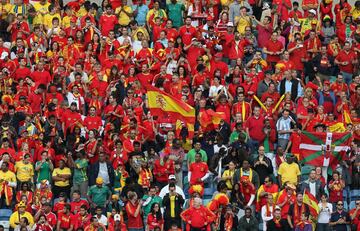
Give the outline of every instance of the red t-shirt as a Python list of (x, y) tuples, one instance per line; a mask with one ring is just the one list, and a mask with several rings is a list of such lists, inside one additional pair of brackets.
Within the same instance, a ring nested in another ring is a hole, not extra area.
[(80, 211), (80, 207), (83, 205), (86, 205), (87, 208), (89, 208), (89, 205), (87, 201), (82, 199), (81, 198), (78, 202), (74, 201), (70, 202), (71, 210), (71, 212), (75, 214), (79, 212)]
[(336, 60), (340, 62), (346, 62), (349, 64), (345, 65), (339, 65), (340, 71), (342, 71), (348, 73), (353, 73), (354, 65), (353, 67), (352, 61), (357, 59), (357, 55), (353, 51), (349, 51), (348, 53), (343, 50), (341, 50), (338, 55), (337, 54)]
[(33, 92), (30, 92), (28, 96), (28, 101), (32, 110), (33, 113), (36, 113), (41, 112), (41, 105), (43, 102), (43, 98), (41, 94), (37, 94)]
[[(264, 47), (268, 50), (266, 51), (273, 52), (280, 52), (283, 48), (283, 44), (279, 41), (278, 40), (274, 42), (274, 41), (270, 39), (266, 45)], [(267, 55), (267, 61), (270, 62), (278, 62), (280, 59), (280, 55)]]
[(30, 76), (31, 74), (31, 72), (29, 68), (23, 67), (25, 68), (18, 68), (15, 72), (13, 76), (14, 76), (15, 81), (17, 81), (21, 78), (25, 78), (26, 76)]
[(40, 84), (44, 84), (46, 87), (52, 80), (52, 78), (49, 72), (44, 70), (42, 71), (34, 71), (31, 75), (32, 79), (36, 82), (34, 83)]
[(55, 214), (52, 212), (51, 212), (47, 214), (44, 214), (47, 219), (48, 223), (54, 228), (57, 222), (57, 218)]
[(138, 205), (136, 204), (134, 205), (130, 202), (128, 202), (125, 207), (126, 209), (128, 220), (128, 229), (132, 228), (133, 229), (139, 229), (143, 227), (143, 218), (141, 213), (138, 213), (138, 214), (135, 218), (134, 214), (136, 210)]
[(103, 14), (100, 18), (99, 25), (102, 25), (101, 32), (101, 33), (103, 36), (107, 36), (110, 31), (114, 29), (114, 27), (118, 22), (118, 20), (116, 16), (115, 15), (111, 15)]
[(59, 212), (58, 217), (59, 222), (60, 220), (60, 228), (62, 229), (66, 229), (66, 230), (70, 228), (73, 218), (73, 215), (71, 213), (69, 214), (68, 215), (63, 213), (64, 212)]
[(191, 176), (190, 183), (191, 185), (198, 184), (200, 183), (196, 181), (199, 179), (200, 179), (205, 176), (208, 171), (208, 165), (204, 162), (195, 162), (191, 164), (190, 163), (189, 171), (191, 172)]
[(255, 118), (254, 116), (251, 116), (246, 122), (245, 126), (249, 129), (249, 134), (252, 139), (260, 141), (261, 137), (261, 135), (259, 131), (262, 131), (264, 125), (263, 123), (264, 119), (261, 115), (259, 118)]
[(196, 32), (197, 32), (196, 28), (192, 26), (188, 27), (187, 28), (185, 24), (184, 26), (180, 27), (179, 32), (180, 37), (181, 35), (182, 41), (186, 46), (190, 44), (191, 44), (191, 42), (192, 38), (196, 37)]
[(98, 126), (102, 126), (102, 122), (101, 117), (97, 116), (87, 116), (84, 120), (84, 126), (89, 130), (96, 129), (96, 130), (100, 127)]

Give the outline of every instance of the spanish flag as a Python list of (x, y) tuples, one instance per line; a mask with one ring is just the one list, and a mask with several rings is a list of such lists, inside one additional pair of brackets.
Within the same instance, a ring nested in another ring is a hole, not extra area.
[(148, 107), (153, 115), (161, 116), (167, 113), (171, 117), (175, 119), (183, 122), (187, 126), (189, 134), (188, 138), (192, 138), (190, 131), (194, 131), (195, 117), (195, 109), (189, 105), (174, 97), (164, 92), (157, 88), (150, 85), (144, 86), (147, 90), (146, 94), (148, 98)]
[(346, 110), (343, 111), (344, 121), (346, 125), (348, 124), (352, 124), (352, 120), (350, 116), (348, 111)]
[(9, 186), (4, 180), (0, 185), (0, 198), (3, 197), (4, 197), (6, 205), (9, 206), (10, 206), (12, 201), (13, 195), (13, 191), (11, 187), (12, 186)]
[(212, 125), (215, 126), (219, 125), (221, 120), (224, 119), (225, 119), (225, 114), (222, 112), (216, 112), (211, 109), (206, 109), (208, 110), (201, 111), (199, 114), (199, 122), (202, 127), (203, 128), (205, 129)]
[(306, 190), (305, 189), (303, 196), (303, 203), (307, 204), (309, 207), (310, 213), (312, 217), (316, 218), (318, 215), (320, 210), (319, 208), (317, 199), (309, 192)]

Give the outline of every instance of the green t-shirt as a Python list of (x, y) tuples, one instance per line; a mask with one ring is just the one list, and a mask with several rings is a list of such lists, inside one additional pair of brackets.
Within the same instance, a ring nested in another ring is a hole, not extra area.
[(91, 186), (88, 192), (88, 196), (91, 197), (92, 200), (96, 205), (101, 206), (105, 206), (105, 203), (111, 193), (111, 192), (107, 186), (98, 187), (97, 185), (92, 185), (94, 186)]
[[(188, 153), (187, 155), (187, 159), (190, 164), (194, 162), (195, 162), (195, 157), (196, 153), (195, 149), (191, 149)], [(204, 150), (200, 149), (200, 151), (199, 151), (202, 156), (202, 160), (203, 162), (207, 162), (208, 158), (207, 159), (207, 154)]]
[(37, 171), (37, 181), (39, 184), (42, 180), (46, 180), (50, 181), (51, 177), (51, 173), (50, 166), (48, 162), (44, 162), (42, 165), (41, 161), (37, 161), (39, 162), (36, 162), (35, 168), (41, 165), (40, 169), (41, 170)]
[(88, 160), (84, 159), (78, 159), (75, 161), (76, 169), (75, 167), (74, 172), (73, 179), (74, 183), (79, 184), (83, 182), (88, 180), (87, 173)]
[[(149, 203), (145, 206), (143, 208), (144, 214), (146, 218), (148, 214), (149, 214), (151, 210), (151, 206), (155, 203), (158, 203), (161, 207), (162, 202), (162, 198), (158, 196), (154, 196)], [(144, 201), (145, 201), (151, 196), (147, 195), (144, 195), (142, 199)]]
[(167, 4), (167, 9), (169, 20), (170, 18), (173, 22), (173, 26), (176, 28), (178, 28), (182, 26), (183, 24), (183, 12), (185, 11), (185, 7), (183, 4), (179, 3), (174, 4), (170, 3), (171, 4)]

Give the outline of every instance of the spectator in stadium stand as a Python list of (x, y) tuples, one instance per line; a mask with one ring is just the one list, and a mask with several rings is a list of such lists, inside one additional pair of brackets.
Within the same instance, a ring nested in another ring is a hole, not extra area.
[(300, 182), (300, 178), (301, 172), (299, 166), (295, 161), (294, 163), (295, 156), (292, 154), (287, 154), (286, 157), (286, 162), (281, 163), (278, 169), (278, 175), (279, 185), (282, 186), (286, 183), (288, 182), (296, 185)]
[(252, 210), (250, 207), (246, 207), (248, 208), (245, 208), (245, 215), (241, 218), (240, 218), (238, 226), (238, 230), (241, 231), (254, 231), (258, 230), (259, 226), (258, 221), (252, 214)]
[(169, 230), (172, 225), (175, 224), (179, 227), (181, 227), (181, 222), (180, 215), (183, 210), (183, 208), (182, 207), (185, 201), (183, 197), (179, 194), (176, 192), (176, 188), (174, 183), (170, 183), (169, 186), (169, 191), (164, 197), (162, 201), (162, 205), (164, 208), (164, 219), (165, 223), (164, 224), (164, 228), (165, 230)]
[(305, 191), (306, 190), (312, 194), (315, 198), (320, 201), (321, 196), (325, 193), (324, 190), (323, 186), (320, 180), (316, 179), (316, 173), (315, 169), (310, 170), (309, 179), (305, 180), (306, 181), (301, 182), (300, 187), (301, 191)]
[(347, 229), (347, 225), (350, 224), (351, 219), (348, 213), (349, 212), (344, 211), (344, 202), (341, 200), (340, 200), (335, 203), (336, 205), (336, 209), (331, 215), (330, 222), (329, 224), (332, 229), (338, 231), (346, 231)]

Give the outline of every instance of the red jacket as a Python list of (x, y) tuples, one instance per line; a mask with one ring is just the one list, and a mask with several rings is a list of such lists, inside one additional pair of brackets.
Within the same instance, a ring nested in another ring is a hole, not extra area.
[[(228, 55), (229, 59), (234, 60), (241, 58), (241, 60), (244, 56), (244, 47), (250, 44), (251, 43), (247, 40), (243, 39), (238, 42), (238, 44), (234, 39), (227, 43), (228, 48), (229, 47), (228, 51), (229, 51)], [(237, 50), (236, 48), (237, 46)]]

